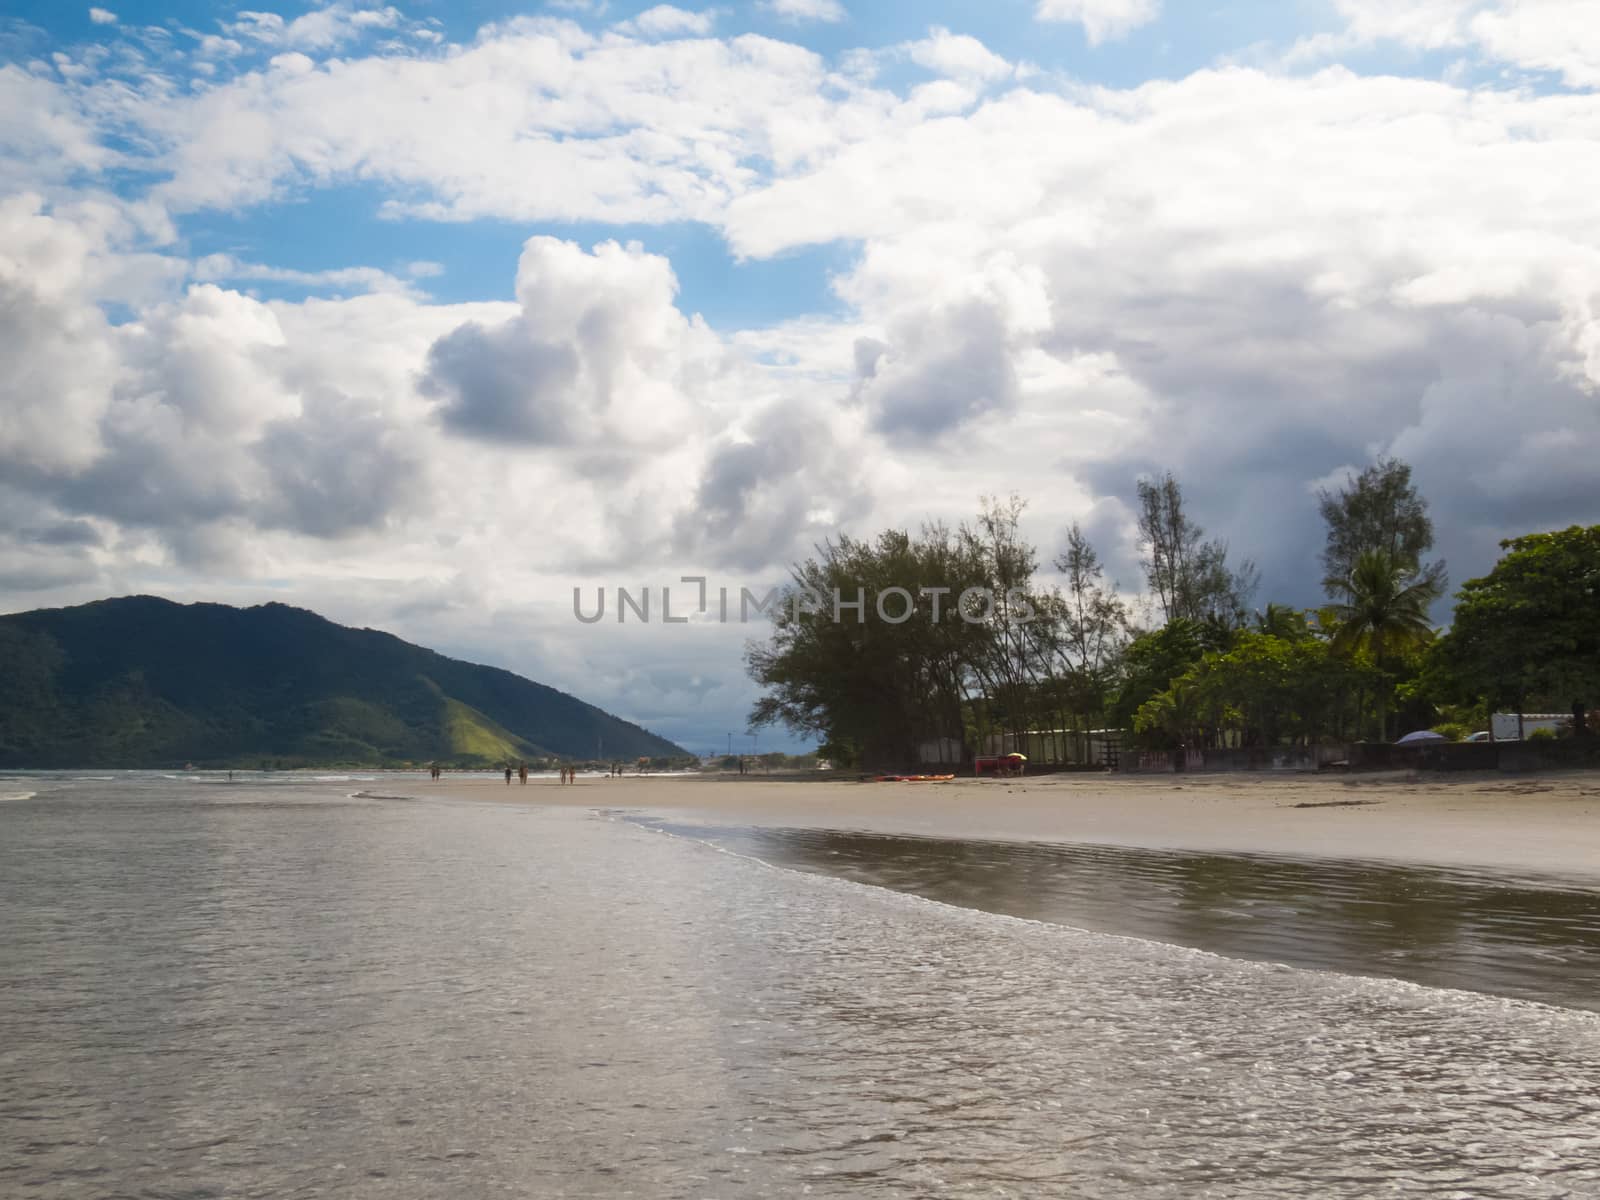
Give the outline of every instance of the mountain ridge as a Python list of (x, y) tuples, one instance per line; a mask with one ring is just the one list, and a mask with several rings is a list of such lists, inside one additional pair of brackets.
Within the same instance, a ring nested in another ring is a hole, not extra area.
[(342, 626), (314, 612), (275, 601), (246, 608), (208, 602), (181, 604), (157, 596), (137, 595), (0, 616), (0, 767), (207, 765), (391, 765), (435, 761), (459, 765), (490, 765), (513, 759), (593, 759), (603, 750), (612, 759), (686, 756), (683, 748), (582, 700), (499, 667), (454, 659), (381, 630)]

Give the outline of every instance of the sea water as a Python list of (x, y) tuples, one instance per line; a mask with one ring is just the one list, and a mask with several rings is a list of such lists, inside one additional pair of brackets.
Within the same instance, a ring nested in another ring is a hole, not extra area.
[(1600, 1011), (1600, 872), (1584, 877), (1315, 858), (879, 835), (825, 830), (690, 825), (631, 816), (652, 828), (700, 840), (777, 865), (832, 875), (997, 913), (1207, 949), (1227, 956), (1356, 974), (1377, 975)]
[[(1583, 1196), (1600, 1194), (1600, 1021), (1591, 1012), (1393, 980), (1303, 969), (1025, 919), (763, 861), (732, 846), (583, 811), (409, 800), (387, 783), (45, 777), (0, 779), (0, 867), (0, 1196), (1150, 1196)], [(357, 786), (398, 798), (351, 796)]]

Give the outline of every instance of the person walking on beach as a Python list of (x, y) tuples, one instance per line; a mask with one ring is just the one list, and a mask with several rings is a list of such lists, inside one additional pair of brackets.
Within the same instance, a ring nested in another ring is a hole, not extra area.
[(504, 775), (505, 783), (508, 787), (510, 784), (513, 772), (512, 767), (508, 764), (504, 769)]
[(528, 769), (526, 763), (520, 763), (518, 769), (518, 773), (519, 781), (522, 786), (526, 786), (528, 779)]

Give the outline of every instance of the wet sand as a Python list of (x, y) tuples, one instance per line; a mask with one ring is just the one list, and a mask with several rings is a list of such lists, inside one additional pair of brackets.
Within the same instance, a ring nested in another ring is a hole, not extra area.
[(418, 782), (423, 793), (477, 801), (637, 810), (693, 822), (1030, 842), (1081, 843), (1165, 849), (1378, 860), (1486, 868), (1518, 876), (1583, 876), (1600, 883), (1600, 771), (1541, 776), (1474, 775), (1469, 777), (1196, 775), (1184, 776), (1058, 776), (1019, 781), (963, 780), (938, 785), (723, 777), (585, 777), (573, 786), (540, 779), (523, 786), (469, 779)]

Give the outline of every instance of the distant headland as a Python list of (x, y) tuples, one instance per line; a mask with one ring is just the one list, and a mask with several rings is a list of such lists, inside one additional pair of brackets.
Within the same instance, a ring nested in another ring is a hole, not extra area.
[(135, 596), (0, 616), (0, 767), (151, 767), (177, 765), (296, 767), (330, 765), (398, 766), (433, 762), (464, 767), (546, 759), (624, 758), (685, 756), (680, 746), (572, 696), (498, 668), (462, 662), (375, 630), (344, 627), (306, 610), (275, 603), (246, 608), (210, 603), (180, 604), (152, 596)]

